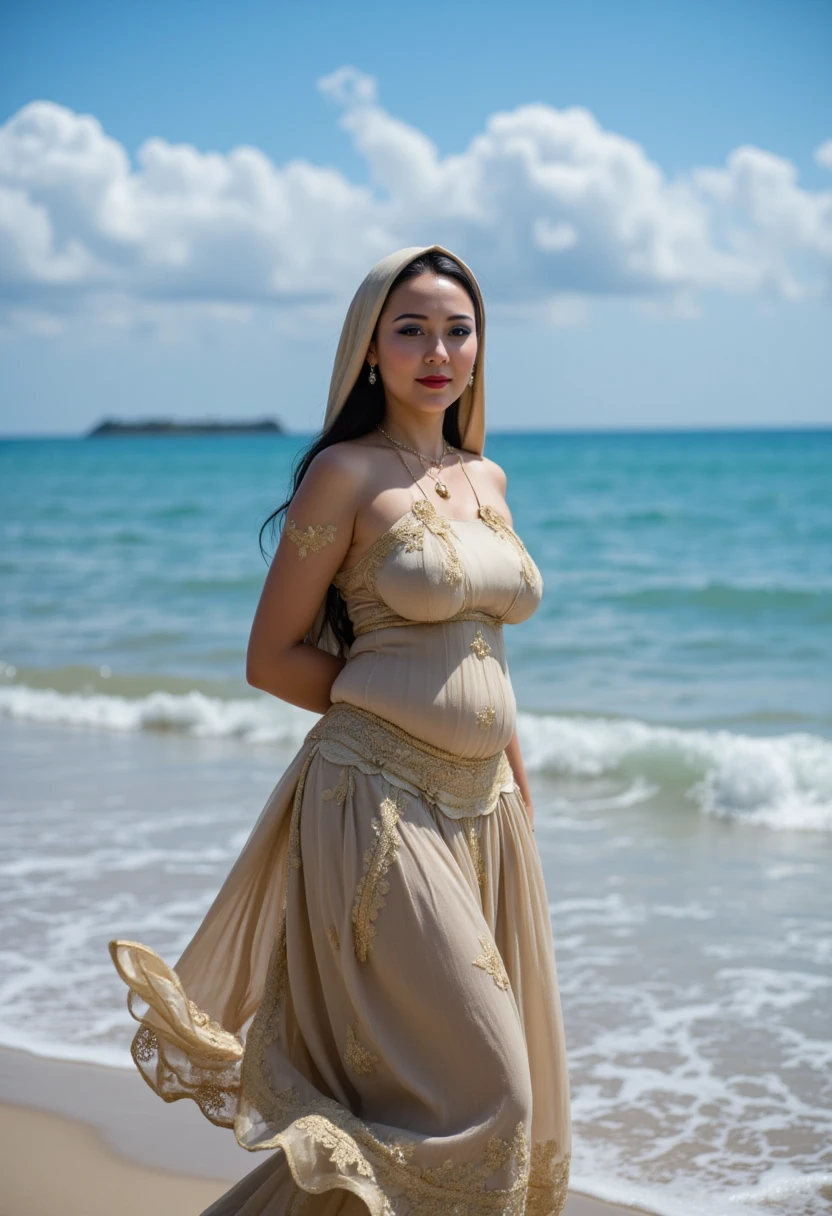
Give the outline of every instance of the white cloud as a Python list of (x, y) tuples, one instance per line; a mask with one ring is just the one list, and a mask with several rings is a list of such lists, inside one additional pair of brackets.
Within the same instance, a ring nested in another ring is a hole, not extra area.
[[(319, 87), (341, 110), (340, 123), (368, 165), (370, 187), (356, 186), (341, 173), (300, 160), (277, 166), (255, 147), (237, 147), (225, 156), (151, 137), (139, 148), (134, 169), (124, 148), (105, 133), (97, 120), (43, 100), (26, 105), (0, 129), (0, 306), (4, 330), (50, 333), (75, 319), (119, 328), (190, 310), (248, 317), (256, 310), (343, 303), (372, 261), (400, 245), (439, 242), (459, 251), (480, 274), (489, 299), (508, 314), (534, 306), (553, 324), (576, 324), (593, 296), (629, 296), (681, 316), (696, 315), (696, 296), (705, 288), (766, 299), (828, 297), (832, 286), (832, 192), (802, 189), (793, 163), (753, 146), (732, 151), (724, 167), (698, 167), (670, 181), (637, 143), (602, 127), (587, 109), (531, 105), (493, 115), (463, 153), (443, 157), (426, 135), (391, 116), (378, 103), (375, 80), (346, 66), (319, 81)], [(817, 163), (832, 168), (832, 139), (815, 150)]]

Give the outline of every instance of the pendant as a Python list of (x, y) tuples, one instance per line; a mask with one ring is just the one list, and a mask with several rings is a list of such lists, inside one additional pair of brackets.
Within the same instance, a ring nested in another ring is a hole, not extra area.
[(445, 484), (440, 481), (436, 481), (435, 488), (437, 494), (442, 498), (447, 500), (450, 496), (450, 492)]

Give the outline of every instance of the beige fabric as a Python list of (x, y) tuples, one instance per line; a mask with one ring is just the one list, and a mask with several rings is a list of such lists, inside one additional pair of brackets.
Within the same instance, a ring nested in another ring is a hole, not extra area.
[[(342, 698), (319, 720), (284, 773), (216, 900), (174, 971), (141, 943), (111, 942), (112, 958), (130, 990), (130, 1012), (143, 1022), (133, 1041), (133, 1058), (148, 1083), (167, 1101), (190, 1096), (214, 1123), (233, 1128), (239, 1143), (251, 1150), (280, 1149), (209, 1210), (211, 1216), (279, 1216), (291, 1212), (324, 1216), (557, 1215), (565, 1202), (572, 1140), (568, 1074), (547, 896), (533, 833), (502, 748), (513, 727), (513, 701), (502, 647), (501, 622), (528, 617), (541, 598), (540, 575), (515, 533), (481, 519), (445, 528), (426, 499), (393, 528), (361, 566), (338, 575), (357, 623), (376, 609), (414, 615), (363, 633), (344, 670), (341, 693), (361, 689), (362, 706)], [(472, 725), (488, 699), (501, 705), (490, 726)], [(458, 744), (458, 755), (436, 744), (437, 734)], [(461, 606), (482, 620), (456, 619)]]
[[(459, 400), (459, 428), (463, 449), (479, 454), (483, 453), (485, 437), (485, 307), (479, 286), (470, 268), (456, 255), (440, 245), (406, 247), (386, 257), (372, 267), (359, 287), (349, 307), (341, 332), (331, 379), (323, 430), (328, 430), (342, 409), (359, 375), (367, 373), (366, 354), (392, 283), (404, 268), (422, 254), (434, 252), (452, 257), (469, 276), (477, 298), (480, 320), (473, 386), (466, 386)], [(306, 641), (334, 654), (340, 653), (340, 647), (325, 620), (325, 599), (319, 607)]]

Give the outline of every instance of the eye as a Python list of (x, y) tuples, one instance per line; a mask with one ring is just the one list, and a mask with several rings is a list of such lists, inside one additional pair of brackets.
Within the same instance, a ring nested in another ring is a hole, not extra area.
[(397, 332), (403, 335), (408, 336), (417, 335), (420, 331), (420, 327), (413, 325), (408, 325), (399, 329)]
[(452, 328), (450, 332), (452, 336), (467, 337), (472, 332), (469, 327), (462, 325), (457, 325)]

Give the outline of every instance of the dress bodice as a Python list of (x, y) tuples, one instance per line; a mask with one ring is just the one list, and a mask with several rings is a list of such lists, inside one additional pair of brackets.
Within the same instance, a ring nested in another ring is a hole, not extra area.
[(429, 500), (421, 498), (382, 535), (356, 565), (338, 573), (333, 581), (345, 600), (357, 636), (374, 629), (413, 623), (434, 623), (485, 617), (493, 624), (518, 623), (530, 617), (540, 603), (543, 586), (541, 575), (517, 534), (494, 508), (480, 505), (478, 516), (471, 520), (454, 520), (438, 512)]
[(519, 537), (495, 508), (481, 505), (476, 519), (460, 521), (441, 514), (427, 498), (419, 500), (378, 538), (356, 565), (340, 571), (332, 581), (345, 600), (356, 637), (345, 665), (332, 686), (332, 702), (345, 701), (375, 713), (425, 741), (464, 757), (477, 758), (495, 754), (507, 745), (515, 729), (516, 707), (504, 651), (502, 625), (525, 621), (541, 603), (543, 578)]

